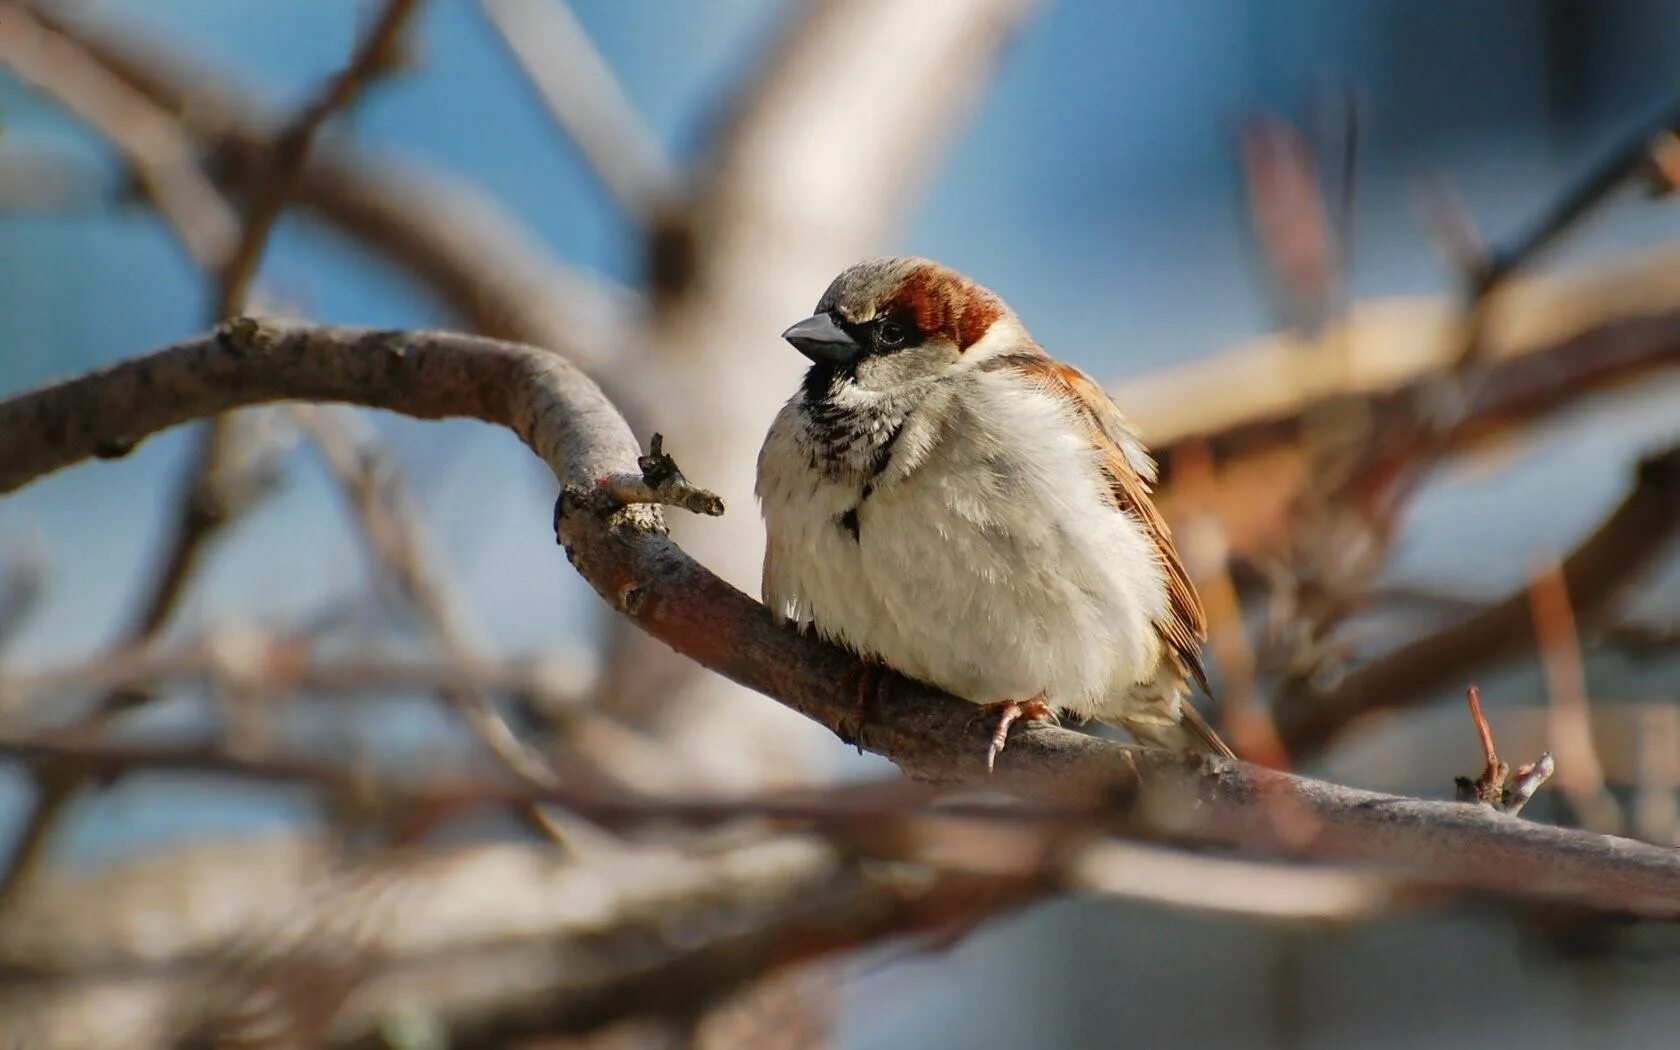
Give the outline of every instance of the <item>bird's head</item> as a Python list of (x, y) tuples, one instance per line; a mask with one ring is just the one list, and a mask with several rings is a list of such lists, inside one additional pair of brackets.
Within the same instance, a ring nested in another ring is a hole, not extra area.
[(847, 376), (866, 389), (889, 391), (905, 383), (933, 376), (957, 364), (1001, 324), (1016, 326), (1012, 313), (998, 296), (958, 272), (924, 258), (888, 257), (857, 263), (840, 274), (825, 291), (812, 316), (789, 327), (782, 336), (816, 365), (812, 372), (828, 376)]

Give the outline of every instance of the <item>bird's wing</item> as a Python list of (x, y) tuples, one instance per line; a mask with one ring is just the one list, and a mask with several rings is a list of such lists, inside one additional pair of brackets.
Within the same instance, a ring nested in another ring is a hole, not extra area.
[(1103, 389), (1080, 370), (1039, 352), (1000, 359), (999, 363), (1017, 372), (1068, 403), (1092, 442), (1109, 483), (1108, 493), (1115, 506), (1142, 526), (1152, 543), (1166, 581), (1168, 608), (1154, 626), (1185, 672), (1211, 695), (1198, 647), (1208, 634), (1205, 610), (1172, 541), (1170, 528), (1149, 497), (1157, 468), (1135, 431)]

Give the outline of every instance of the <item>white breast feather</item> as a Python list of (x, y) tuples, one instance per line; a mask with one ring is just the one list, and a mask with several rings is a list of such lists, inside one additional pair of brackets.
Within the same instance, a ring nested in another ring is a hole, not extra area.
[[(1093, 451), (1065, 404), (1012, 373), (971, 368), (952, 379), (951, 404), (962, 406), (937, 427), (914, 415), (869, 496), (859, 503), (862, 485), (824, 480), (800, 446), (796, 398), (781, 413), (761, 455), (759, 489), (768, 530), (764, 601), (774, 611), (908, 674), (978, 703), (1045, 695), (1050, 704), (1087, 716), (1114, 717), (1134, 684), (1154, 678), (1161, 649), (1152, 623), (1166, 611), (1166, 590), (1151, 542), (1141, 527), (1107, 501)], [(857, 506), (858, 539), (839, 524), (842, 514)]]

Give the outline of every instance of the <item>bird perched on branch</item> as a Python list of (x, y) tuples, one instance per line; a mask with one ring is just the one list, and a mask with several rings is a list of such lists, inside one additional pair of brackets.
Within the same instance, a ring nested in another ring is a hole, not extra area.
[(865, 657), (981, 705), (996, 717), (989, 768), (1017, 719), (1056, 721), (1057, 712), (1119, 724), (1145, 744), (1231, 756), (1231, 752), (1185, 698), (1191, 680), (1207, 687), (1197, 650), (1206, 633), (1204, 610), (1149, 494), (1156, 466), (1114, 403), (1086, 374), (1045, 354), (1001, 298), (962, 275), (926, 259), (886, 258), (853, 265), (833, 281), (811, 315), (782, 336), (813, 362), (800, 388), (778, 413), (759, 456), (757, 490), (768, 529), (762, 596), (774, 615), (814, 629)]

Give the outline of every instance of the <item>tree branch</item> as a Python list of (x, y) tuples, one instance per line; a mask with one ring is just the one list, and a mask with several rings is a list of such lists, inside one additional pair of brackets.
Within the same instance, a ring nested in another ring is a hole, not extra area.
[[(1480, 612), (1413, 641), (1354, 670), (1326, 691), (1293, 693), (1280, 700), (1275, 713), (1279, 730), (1291, 753), (1304, 754), (1320, 750), (1344, 729), (1365, 715), (1403, 705), (1421, 694), (1461, 683), (1474, 670), (1533, 650), (1536, 641), (1526, 586)], [(1614, 513), (1563, 562), (1562, 571), (1580, 618), (1589, 625), (1610, 610), (1627, 585), (1654, 564), (1680, 531), (1680, 447), (1647, 459), (1640, 467), (1633, 488)]]
[(675, 200), (677, 180), (656, 138), (644, 125), (605, 60), (564, 0), (480, 0), (479, 6), (554, 121), (625, 213), (647, 230)]
[[(246, 319), (203, 337), (0, 403), (0, 491), (11, 491), (42, 475), (80, 461), (116, 437), (135, 439), (197, 417), (274, 399), (341, 400), (427, 418), (466, 416), (508, 426), (550, 466), (563, 487), (556, 530), (574, 565), (608, 602), (672, 648), (836, 731), (853, 725), (862, 664), (848, 652), (774, 624), (765, 609), (701, 567), (666, 538), (659, 510), (635, 505), (600, 513), (589, 498), (599, 479), (629, 472), (639, 452), (626, 424), (598, 389), (569, 364), (543, 351), (466, 336), (282, 325)], [(1236, 764), (1212, 763), (1194, 769), (1167, 752), (1130, 747), (1058, 729), (1031, 727), (1004, 754), (994, 777), (985, 775), (986, 725), (971, 704), (889, 674), (858, 741), (919, 779), (987, 785), (1039, 800), (1078, 805), (1138, 790), (1149, 821), (1176, 834), (1260, 850), (1380, 864), (1433, 875), (1494, 892), (1512, 892), (1511, 870), (1526, 872), (1517, 893), (1601, 910), (1659, 916), (1680, 915), (1680, 855), (1632, 841), (1527, 822), (1471, 806), (1386, 796)], [(1263, 811), (1280, 797), (1311, 820), (1311, 835), (1283, 834)]]
[[(586, 367), (600, 368), (613, 358), (631, 303), (623, 290), (567, 269), (527, 235), (490, 197), (466, 183), (391, 163), (339, 142), (319, 142), (299, 173), (293, 200), (434, 291), (465, 323), (486, 334), (533, 343), (562, 352)], [(160, 45), (14, 1), (0, 3), (0, 23), (24, 11), (65, 47), (45, 70), (40, 88), (59, 98), (62, 84), (82, 76), (88, 67), (117, 78), (154, 105), (179, 116), (180, 124), (215, 158), (211, 174), (229, 189), (249, 186), (267, 171), (279, 121), (254, 103), (227, 78)]]

